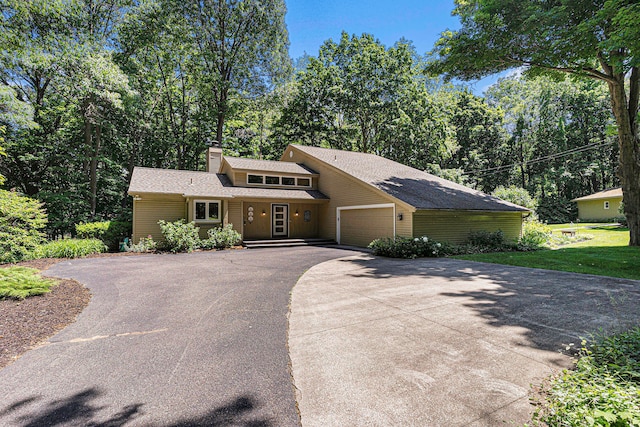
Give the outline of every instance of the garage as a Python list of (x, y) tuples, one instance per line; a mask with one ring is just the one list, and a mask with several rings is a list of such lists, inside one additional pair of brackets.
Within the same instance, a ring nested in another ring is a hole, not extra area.
[(395, 204), (387, 204), (341, 207), (337, 208), (337, 240), (339, 244), (363, 247), (368, 246), (371, 241), (378, 238), (395, 237)]

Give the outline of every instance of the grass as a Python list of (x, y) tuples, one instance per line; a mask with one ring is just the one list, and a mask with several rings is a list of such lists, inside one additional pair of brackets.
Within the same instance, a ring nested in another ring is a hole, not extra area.
[(560, 224), (551, 226), (554, 235), (561, 235), (560, 229), (576, 228), (577, 235), (582, 233), (591, 235), (592, 239), (580, 242), (568, 244), (553, 250), (543, 250), (531, 252), (513, 252), (480, 254), (457, 256), (455, 258), (475, 261), (554, 270), (640, 280), (640, 247), (628, 247), (629, 233), (627, 228), (611, 226), (606, 227), (601, 224)]
[(49, 292), (51, 287), (56, 283), (52, 280), (43, 278), (39, 274), (38, 270), (24, 267), (9, 267), (0, 269), (0, 299), (23, 299), (30, 296), (39, 295)]

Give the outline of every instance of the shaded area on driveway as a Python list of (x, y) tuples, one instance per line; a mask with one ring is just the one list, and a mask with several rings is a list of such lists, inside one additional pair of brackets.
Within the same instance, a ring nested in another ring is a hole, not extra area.
[(156, 255), (87, 259), (63, 262), (50, 268), (47, 275), (75, 279), (89, 287), (93, 295), (91, 302), (75, 323), (50, 339), (46, 345), (31, 351), (0, 372), (0, 394), (5, 397), (0, 405), (0, 426), (63, 425), (228, 426), (298, 426), (299, 422), (291, 380), (286, 342), (287, 315), (290, 290), (302, 273), (313, 264), (354, 253), (338, 249), (305, 247), (276, 249), (209, 252), (177, 255)]
[(555, 370), (571, 366), (571, 358), (564, 353), (569, 344), (580, 345), (580, 338), (599, 331), (615, 331), (640, 323), (640, 282), (626, 280), (444, 259), (396, 260), (362, 255), (327, 262), (313, 267), (299, 281), (292, 294), (289, 345), (300, 411), (304, 427), (349, 425), (492, 426), (505, 422), (520, 425), (530, 420), (529, 388)]

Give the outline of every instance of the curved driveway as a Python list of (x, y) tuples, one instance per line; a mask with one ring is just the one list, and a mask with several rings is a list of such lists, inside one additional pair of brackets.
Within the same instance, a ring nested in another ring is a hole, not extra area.
[(23, 357), (0, 371), (0, 425), (31, 426), (53, 425), (104, 426), (134, 425), (157, 426), (293, 426), (299, 424), (289, 367), (286, 332), (289, 295), (299, 276), (308, 268), (323, 261), (353, 254), (340, 249), (303, 247), (266, 250), (207, 252), (184, 255), (155, 255), (85, 259), (59, 263), (48, 270), (47, 275), (74, 279), (88, 286), (93, 294), (92, 301), (75, 323), (50, 339), (44, 346), (26, 353)]

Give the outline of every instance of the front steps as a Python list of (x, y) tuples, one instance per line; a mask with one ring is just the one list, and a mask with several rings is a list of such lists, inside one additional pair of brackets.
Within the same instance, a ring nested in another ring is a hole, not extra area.
[(330, 239), (312, 238), (305, 239), (280, 239), (258, 240), (244, 241), (242, 245), (249, 249), (261, 248), (280, 247), (307, 246), (313, 246), (336, 245), (335, 241)]

